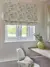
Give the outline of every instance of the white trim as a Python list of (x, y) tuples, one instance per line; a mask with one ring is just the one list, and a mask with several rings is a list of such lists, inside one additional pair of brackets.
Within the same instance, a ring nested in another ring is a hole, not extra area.
[(0, 59), (0, 62), (6, 62), (13, 61), (17, 61), (17, 58), (15, 57), (13, 58), (8, 58)]
[(23, 40), (11, 41), (6, 41), (5, 39), (4, 43), (8, 43), (15, 42), (35, 42), (37, 40)]

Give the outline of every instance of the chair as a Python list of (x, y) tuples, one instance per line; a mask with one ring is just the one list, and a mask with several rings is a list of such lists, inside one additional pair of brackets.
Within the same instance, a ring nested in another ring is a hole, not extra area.
[(18, 67), (34, 67), (33, 60), (31, 59), (29, 58), (31, 57), (25, 56), (24, 50), (23, 52), (22, 48), (18, 48), (17, 50), (16, 48), (17, 60)]

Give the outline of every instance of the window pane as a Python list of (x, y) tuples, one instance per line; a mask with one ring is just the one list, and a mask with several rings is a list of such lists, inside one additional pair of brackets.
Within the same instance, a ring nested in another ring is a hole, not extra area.
[(22, 29), (22, 37), (27, 37), (27, 26), (24, 26), (23, 24)]
[(7, 31), (8, 37), (16, 37), (16, 25), (7, 25)]
[(35, 35), (34, 37), (35, 31), (35, 26), (33, 26), (33, 40), (35, 40)]
[(33, 26), (33, 34), (35, 34), (35, 26)]

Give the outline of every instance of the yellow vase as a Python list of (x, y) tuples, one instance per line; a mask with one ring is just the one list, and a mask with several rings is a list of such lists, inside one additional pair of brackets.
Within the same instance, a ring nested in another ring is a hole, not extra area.
[(39, 41), (37, 44), (37, 47), (41, 49), (45, 49), (45, 47), (44, 42)]

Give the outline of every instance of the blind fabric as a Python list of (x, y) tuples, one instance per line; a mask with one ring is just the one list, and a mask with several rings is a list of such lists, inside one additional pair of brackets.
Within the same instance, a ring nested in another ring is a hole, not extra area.
[(33, 23), (37, 23), (38, 20), (37, 15), (37, 5), (32, 3), (19, 3), (19, 2), (15, 4), (11, 2), (8, 2), (4, 4), (4, 19), (5, 23), (9, 24), (12, 23), (10, 24), (14, 23), (17, 24), (15, 23), (20, 24), (31, 24), (32, 26)]

